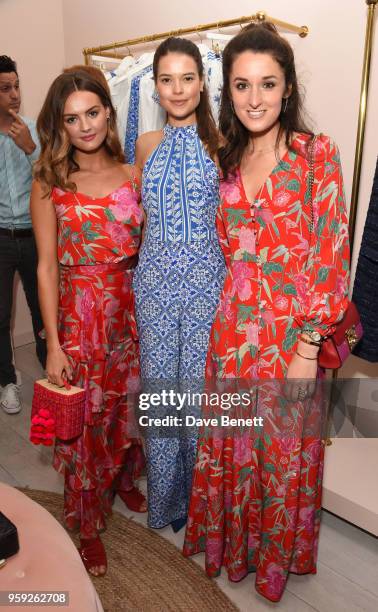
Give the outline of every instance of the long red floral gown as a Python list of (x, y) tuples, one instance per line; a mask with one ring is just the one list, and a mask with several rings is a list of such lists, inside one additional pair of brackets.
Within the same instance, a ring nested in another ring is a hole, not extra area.
[(245, 389), (247, 381), (256, 380), (254, 400), (248, 408), (241, 406), (233, 409), (232, 416), (242, 417), (262, 416), (264, 424), (262, 428), (217, 428), (210, 434), (204, 432), (199, 441), (184, 548), (185, 556), (205, 551), (207, 574), (217, 576), (224, 564), (230, 580), (238, 581), (251, 571), (256, 571), (256, 589), (269, 600), (278, 601), (282, 596), (289, 571), (300, 574), (315, 573), (320, 519), (324, 446), (321, 439), (326, 400), (318, 390), (313, 398), (300, 402), (288, 402), (282, 392), (282, 381), (296, 346), (298, 333), (303, 328), (318, 330), (324, 335), (332, 333), (335, 323), (342, 318), (348, 304), (349, 256), (348, 228), (338, 150), (334, 143), (325, 135), (317, 137), (314, 152), (314, 234), (310, 236), (311, 209), (307, 185), (309, 166), (306, 156), (307, 135), (298, 135), (292, 143), (292, 147), (274, 169), (253, 204), (247, 200), (239, 171), (221, 185), (221, 202), (218, 213), (217, 229), (227, 264), (227, 276), (211, 332), (206, 369), (209, 388), (216, 387), (215, 380), (220, 379), (224, 390)]
[(54, 467), (65, 474), (64, 516), (67, 527), (71, 529), (80, 528), (81, 538), (94, 538), (105, 526), (105, 517), (111, 513), (115, 486), (129, 490), (145, 463), (141, 443), (137, 436), (128, 394), (137, 390), (139, 382), (139, 351), (134, 312), (134, 296), (132, 288), (133, 263), (139, 247), (141, 233), (142, 215), (138, 202), (140, 197), (140, 183), (133, 178), (105, 197), (94, 199), (79, 192), (73, 193), (54, 188), (52, 194), (58, 221), (58, 257), (60, 265), (59, 312), (58, 328), (60, 343), (73, 365), (73, 384), (86, 389), (85, 425), (83, 435), (71, 442), (56, 441)]

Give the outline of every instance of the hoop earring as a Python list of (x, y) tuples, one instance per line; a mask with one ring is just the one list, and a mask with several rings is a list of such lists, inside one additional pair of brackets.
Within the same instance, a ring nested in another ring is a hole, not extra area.
[(285, 113), (287, 109), (288, 103), (288, 97), (284, 98), (285, 101), (283, 107), (282, 112)]
[(106, 116), (107, 126), (106, 135), (106, 139), (105, 139), (107, 142), (110, 136), (110, 115), (108, 116)]

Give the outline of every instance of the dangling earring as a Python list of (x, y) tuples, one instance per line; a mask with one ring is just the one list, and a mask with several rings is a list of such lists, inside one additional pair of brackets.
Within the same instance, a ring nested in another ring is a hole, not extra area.
[(230, 104), (233, 114), (235, 114), (234, 104), (233, 103), (232, 99), (230, 99)]
[(285, 101), (284, 104), (282, 111), (284, 113), (286, 112), (288, 104), (288, 97), (284, 98)]

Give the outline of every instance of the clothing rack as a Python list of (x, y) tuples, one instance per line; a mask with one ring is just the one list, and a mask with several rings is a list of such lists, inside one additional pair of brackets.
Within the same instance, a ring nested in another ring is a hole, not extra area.
[[(246, 24), (247, 23), (268, 21), (281, 28), (296, 33), (301, 37), (306, 37), (309, 31), (308, 26), (297, 26), (269, 16), (261, 10), (254, 15), (216, 22), (185, 28), (140, 37), (120, 42), (116, 42), (95, 47), (82, 49), (86, 66), (90, 63), (90, 56), (99, 54), (103, 57), (118, 59), (122, 59), (128, 55), (131, 55), (130, 50), (125, 54), (117, 53), (116, 50), (124, 47), (128, 48), (134, 45), (149, 43), (165, 39), (171, 36), (181, 36), (191, 34), (199, 34), (214, 29), (218, 30), (223, 28)], [(113, 49), (113, 53), (109, 52)]]

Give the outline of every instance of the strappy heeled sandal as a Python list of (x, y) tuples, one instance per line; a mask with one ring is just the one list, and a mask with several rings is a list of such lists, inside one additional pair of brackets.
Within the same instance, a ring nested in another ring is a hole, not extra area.
[(122, 500), (129, 509), (134, 512), (144, 513), (148, 509), (142, 509), (143, 505), (147, 501), (145, 496), (143, 494), (137, 487), (133, 486), (130, 490), (117, 490), (117, 493)]
[[(107, 560), (105, 548), (99, 536), (92, 539), (84, 539), (80, 538), (80, 544), (79, 553), (86, 569), (90, 574), (97, 577), (105, 575), (107, 567)], [(92, 569), (101, 567), (101, 566), (105, 567), (105, 571), (95, 573)]]

